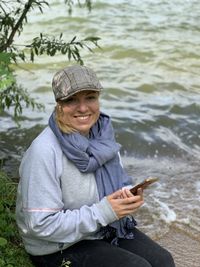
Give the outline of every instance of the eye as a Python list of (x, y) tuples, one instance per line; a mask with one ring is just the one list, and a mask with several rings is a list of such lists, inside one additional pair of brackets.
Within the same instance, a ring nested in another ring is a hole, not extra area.
[(91, 100), (96, 99), (96, 96), (88, 96), (87, 99)]
[(77, 100), (75, 97), (71, 97), (63, 101), (63, 104), (69, 105), (72, 104), (76, 104)]
[(89, 95), (85, 98), (89, 101), (97, 100), (98, 99), (98, 95), (96, 94), (91, 94)]

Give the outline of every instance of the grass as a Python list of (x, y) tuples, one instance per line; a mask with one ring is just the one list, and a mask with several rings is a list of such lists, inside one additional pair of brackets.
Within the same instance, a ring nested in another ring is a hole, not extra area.
[(0, 170), (0, 267), (33, 267), (23, 247), (22, 241), (20, 237), (18, 232), (17, 227), (15, 220), (15, 207), (16, 199), (17, 181), (15, 182), (4, 173)]

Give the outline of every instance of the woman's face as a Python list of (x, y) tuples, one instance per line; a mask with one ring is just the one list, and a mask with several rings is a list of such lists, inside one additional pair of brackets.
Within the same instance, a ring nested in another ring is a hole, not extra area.
[(84, 135), (88, 134), (91, 127), (95, 124), (99, 117), (100, 112), (99, 99), (99, 93), (94, 91), (88, 90), (87, 91), (83, 91), (78, 93), (63, 101), (58, 102), (62, 106), (63, 116), (63, 123), (66, 124), (70, 125), (71, 127), (75, 129), (79, 132)]

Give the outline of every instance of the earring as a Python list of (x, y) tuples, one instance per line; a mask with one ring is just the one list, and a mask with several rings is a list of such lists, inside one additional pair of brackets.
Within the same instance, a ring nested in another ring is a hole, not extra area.
[(58, 112), (61, 113), (62, 113), (62, 107), (59, 103), (57, 106), (58, 108)]

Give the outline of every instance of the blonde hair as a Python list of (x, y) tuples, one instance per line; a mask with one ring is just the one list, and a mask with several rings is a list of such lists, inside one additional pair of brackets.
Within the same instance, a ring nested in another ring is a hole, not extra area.
[(63, 114), (64, 114), (63, 112), (62, 105), (59, 103), (58, 102), (55, 108), (55, 118), (57, 125), (62, 132), (65, 133), (69, 134), (70, 133), (76, 132), (78, 131), (71, 126), (72, 125), (66, 124), (63, 122)]

